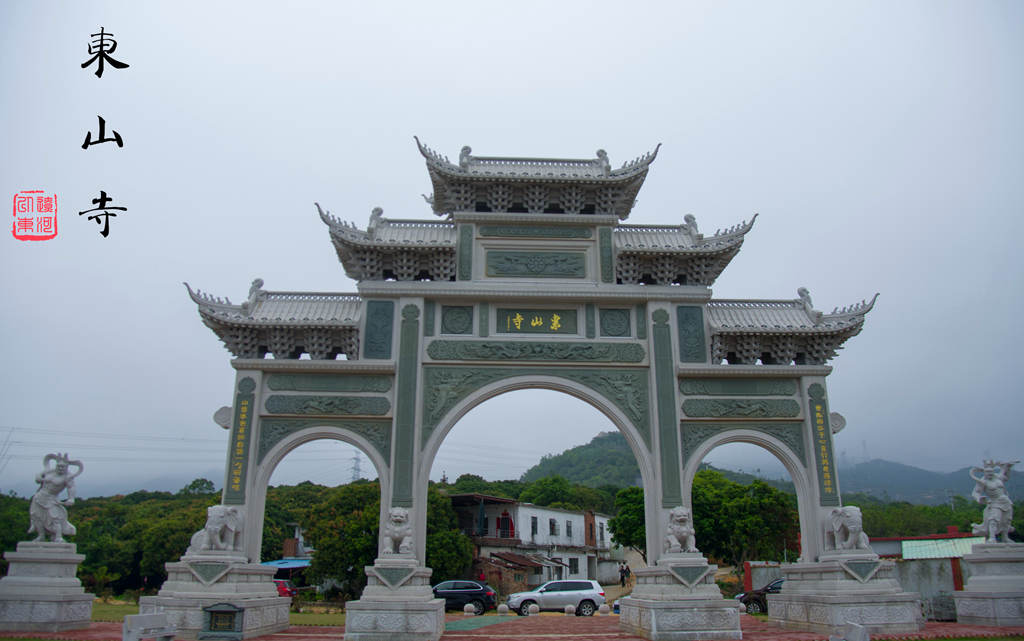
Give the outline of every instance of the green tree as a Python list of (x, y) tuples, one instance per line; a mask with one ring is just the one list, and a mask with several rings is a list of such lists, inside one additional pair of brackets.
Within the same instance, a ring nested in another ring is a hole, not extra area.
[(552, 506), (556, 503), (564, 509), (579, 509), (578, 496), (574, 494), (572, 485), (563, 477), (556, 475), (539, 479), (528, 485), (519, 496), (520, 501), (534, 504), (540, 506)]
[(640, 553), (645, 561), (647, 560), (645, 518), (644, 493), (642, 488), (633, 486), (622, 489), (616, 494), (614, 503), (616, 515), (608, 520), (608, 528), (611, 534), (611, 540), (618, 545), (630, 548)]
[(197, 478), (189, 483), (178, 492), (179, 495), (205, 495), (212, 494), (217, 492), (215, 485), (212, 481), (204, 478)]

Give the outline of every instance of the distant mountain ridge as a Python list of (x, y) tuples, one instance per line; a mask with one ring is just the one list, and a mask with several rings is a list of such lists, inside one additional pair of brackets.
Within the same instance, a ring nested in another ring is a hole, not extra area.
[[(844, 493), (864, 493), (885, 500), (935, 505), (948, 502), (952, 494), (970, 497), (974, 484), (968, 475), (970, 467), (947, 473), (930, 471), (912, 466), (880, 459), (839, 468), (840, 489)], [(589, 443), (571, 448), (557, 455), (546, 455), (520, 478), (524, 481), (533, 481), (546, 476), (561, 475), (570, 481), (593, 487), (610, 484), (620, 486), (641, 485), (638, 465), (623, 435), (618, 432), (606, 432), (596, 436)], [(1024, 500), (1024, 474), (1015, 470), (1011, 472), (1008, 490), (1013, 501)], [(719, 470), (732, 481), (747, 485), (758, 476), (727, 470)], [(763, 482), (787, 492), (794, 492), (792, 481), (761, 478)]]

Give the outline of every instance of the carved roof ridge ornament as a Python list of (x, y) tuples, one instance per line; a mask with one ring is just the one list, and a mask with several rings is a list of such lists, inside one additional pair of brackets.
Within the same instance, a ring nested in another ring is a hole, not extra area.
[(648, 253), (681, 252), (697, 251), (702, 253), (711, 252), (719, 252), (740, 247), (747, 233), (751, 230), (758, 215), (756, 212), (749, 222), (745, 220), (724, 230), (719, 229), (711, 237), (700, 233), (694, 216), (688, 213), (684, 218), (685, 222), (679, 225), (644, 225), (619, 223), (613, 230), (616, 242), (616, 247), (619, 251)]
[(859, 331), (864, 322), (866, 314), (872, 310), (879, 293), (875, 295), (872, 299), (844, 307), (827, 314), (814, 309), (809, 292), (801, 286), (798, 290), (798, 298), (787, 300), (749, 299), (714, 299), (706, 303), (713, 333), (793, 333), (844, 333), (854, 330)]
[(249, 325), (288, 326), (313, 324), (322, 325), (352, 325), (358, 323), (362, 299), (358, 294), (323, 292), (282, 292), (262, 290), (263, 280), (257, 277), (251, 284), (248, 300), (238, 305), (231, 304), (227, 298), (223, 299), (191, 289), (188, 283), (184, 283), (201, 316), (208, 321), (233, 325)]

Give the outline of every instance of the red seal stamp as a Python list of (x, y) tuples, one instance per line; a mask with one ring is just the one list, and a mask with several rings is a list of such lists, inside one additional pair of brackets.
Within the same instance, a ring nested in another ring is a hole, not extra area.
[(51, 239), (57, 236), (57, 194), (47, 194), (41, 190), (26, 190), (15, 194), (13, 202), (13, 211), (12, 234), (18, 240), (38, 241)]

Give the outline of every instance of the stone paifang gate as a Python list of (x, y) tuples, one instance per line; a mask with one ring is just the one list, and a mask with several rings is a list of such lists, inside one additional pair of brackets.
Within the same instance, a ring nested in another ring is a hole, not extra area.
[[(585, 160), (477, 157), (465, 146), (455, 164), (417, 142), (434, 188), (428, 203), (440, 220), (391, 219), (375, 208), (364, 230), (317, 207), (345, 272), (358, 283), (358, 294), (266, 291), (258, 278), (240, 305), (188, 289), (202, 318), (235, 357), (236, 380), (226, 480), (222, 504), (180, 562), (168, 564), (169, 578), (159, 596), (145, 600), (143, 609), (174, 613), (184, 634), (201, 627), (201, 608), (223, 601), (245, 609), (244, 635), (251, 636), (287, 626), (287, 612), (258, 563), (266, 490), (273, 468), (293, 448), (315, 439), (339, 439), (360, 448), (374, 463), (381, 481), (380, 550), (362, 597), (347, 606), (346, 639), (437, 639), (443, 630), (443, 602), (432, 597), (425, 557), (427, 480), (435, 454), (449, 430), (469, 409), (505, 391), (526, 388), (557, 389), (594, 405), (623, 432), (639, 464), (645, 488), (648, 567), (637, 569), (638, 586), (621, 607), (623, 629), (654, 639), (740, 638), (736, 602), (723, 599), (706, 558), (694, 549), (687, 511), (692, 480), (705, 453), (724, 442), (748, 442), (764, 447), (780, 459), (791, 475), (798, 495), (802, 557), (788, 568), (785, 589), (771, 601), (772, 614), (790, 626), (826, 631), (851, 620), (879, 631), (910, 631), (920, 626), (916, 596), (899, 591), (890, 562), (880, 561), (860, 538), (859, 512), (841, 507), (826, 386), (827, 363), (847, 339), (859, 333), (874, 301), (826, 313), (815, 310), (805, 289), (793, 300), (713, 300), (711, 286), (739, 250), (754, 220), (704, 235), (691, 215), (680, 225), (633, 225), (625, 222), (658, 149), (612, 170), (604, 150)], [(224, 525), (234, 515), (241, 530)], [(224, 531), (238, 538), (225, 544)]]

